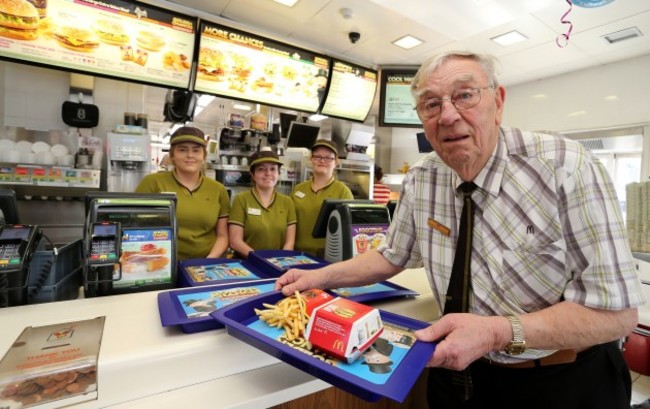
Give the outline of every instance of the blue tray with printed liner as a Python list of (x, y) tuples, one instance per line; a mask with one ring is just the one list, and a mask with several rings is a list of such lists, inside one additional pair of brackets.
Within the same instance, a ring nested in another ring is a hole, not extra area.
[(365, 354), (351, 364), (303, 350), (287, 341), (280, 341), (283, 330), (270, 326), (258, 319), (254, 309), (265, 309), (263, 303), (275, 304), (284, 297), (280, 291), (274, 291), (245, 299), (210, 313), (213, 318), (224, 326), (230, 335), (283, 361), (307, 373), (372, 403), (385, 397), (402, 403), (417, 380), (435, 349), (435, 343), (428, 343), (417, 341), (412, 331), (426, 327), (428, 323), (380, 310), (384, 328), (382, 335)]
[(189, 287), (209, 285), (238, 282), (262, 279), (277, 278), (279, 275), (275, 269), (261, 267), (249, 261), (245, 260), (222, 258), (198, 258), (179, 261), (178, 265), (179, 287)]
[(246, 282), (228, 283), (179, 289), (162, 292), (158, 293), (158, 306), (162, 327), (179, 326), (184, 333), (191, 333), (223, 328), (223, 325), (213, 319), (208, 313), (246, 298), (273, 291), (275, 279), (265, 279)]
[[(272, 269), (277, 270), (279, 276), (290, 268), (295, 268), (307, 270), (317, 269), (330, 264), (326, 261), (299, 251), (279, 250), (262, 250), (250, 252), (249, 260), (265, 271)], [(337, 295), (358, 302), (368, 302), (397, 297), (413, 297), (421, 295), (417, 292), (406, 288), (386, 281), (367, 286), (342, 288), (331, 291)]]
[(257, 266), (265, 271), (272, 270), (276, 270), (276, 277), (278, 277), (291, 268), (314, 269), (322, 267), (331, 263), (325, 260), (300, 251), (292, 250), (257, 250), (249, 253), (248, 259)]
[(329, 290), (334, 294), (341, 297), (346, 298), (359, 303), (366, 303), (379, 300), (384, 300), (397, 297), (415, 297), (421, 295), (417, 292), (387, 281), (365, 286), (340, 288)]

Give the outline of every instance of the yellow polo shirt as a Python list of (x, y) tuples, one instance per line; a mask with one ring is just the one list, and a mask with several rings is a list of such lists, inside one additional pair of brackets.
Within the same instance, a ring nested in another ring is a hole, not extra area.
[(216, 227), (218, 219), (229, 216), (230, 208), (230, 201), (226, 188), (221, 183), (203, 176), (200, 184), (194, 191), (190, 191), (176, 180), (172, 171), (167, 171), (146, 175), (135, 190), (139, 193), (150, 193), (175, 192), (177, 199), (176, 216), (178, 233), (177, 248), (177, 259), (181, 260), (206, 257), (212, 248), (216, 240)]
[(287, 226), (296, 224), (296, 213), (294, 204), (289, 196), (276, 192), (268, 208), (263, 206), (255, 189), (237, 194), (233, 200), (229, 219), (229, 223), (244, 227), (244, 241), (255, 250), (281, 250), (285, 244)]
[(298, 222), (296, 232), (296, 242), (295, 249), (317, 257), (322, 257), (324, 252), (325, 244), (325, 238), (316, 239), (312, 237), (312, 232), (323, 202), (326, 199), (353, 199), (352, 191), (343, 183), (332, 178), (329, 184), (318, 191), (312, 190), (312, 179), (303, 182), (295, 186), (290, 196), (295, 205)]

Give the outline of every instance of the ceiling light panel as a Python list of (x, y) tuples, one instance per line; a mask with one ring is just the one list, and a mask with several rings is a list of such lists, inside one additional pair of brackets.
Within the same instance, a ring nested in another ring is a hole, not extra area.
[(411, 49), (424, 43), (423, 42), (423, 41), (413, 36), (409, 35), (406, 35), (392, 42), (392, 44), (393, 44), (404, 49)]
[(514, 30), (507, 33), (491, 38), (491, 40), (502, 46), (509, 46), (529, 39), (527, 37), (518, 31)]
[(272, 0), (278, 3), (289, 7), (293, 7), (298, 1), (299, 0)]

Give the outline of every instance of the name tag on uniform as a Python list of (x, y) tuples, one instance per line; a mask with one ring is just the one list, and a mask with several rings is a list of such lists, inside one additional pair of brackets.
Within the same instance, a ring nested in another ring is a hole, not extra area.
[(261, 209), (257, 208), (248, 208), (247, 213), (247, 214), (252, 215), (261, 215)]
[(305, 196), (305, 194), (303, 192), (299, 191), (298, 190), (295, 194), (295, 196), (299, 197), (300, 198), (304, 198)]
[(450, 236), (450, 229), (447, 227), (432, 219), (433, 218), (428, 218), (427, 223), (429, 227), (438, 231), (442, 234), (446, 236)]

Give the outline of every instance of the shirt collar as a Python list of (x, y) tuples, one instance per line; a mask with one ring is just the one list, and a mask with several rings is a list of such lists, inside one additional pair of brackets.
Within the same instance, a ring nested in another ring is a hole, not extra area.
[[(506, 161), (508, 150), (505, 141), (505, 135), (502, 128), (499, 128), (499, 135), (496, 146), (492, 154), (486, 164), (473, 181), (477, 186), (491, 195), (496, 197), (500, 189), (506, 167), (507, 161)], [(456, 190), (463, 181), (456, 173), (454, 183)]]
[[(254, 197), (258, 203), (262, 208), (267, 209), (263, 204), (256, 187), (253, 187), (251, 190)], [(272, 194), (272, 197), (268, 207), (272, 206), (274, 202), (276, 197), (276, 194), (275, 189)]]

